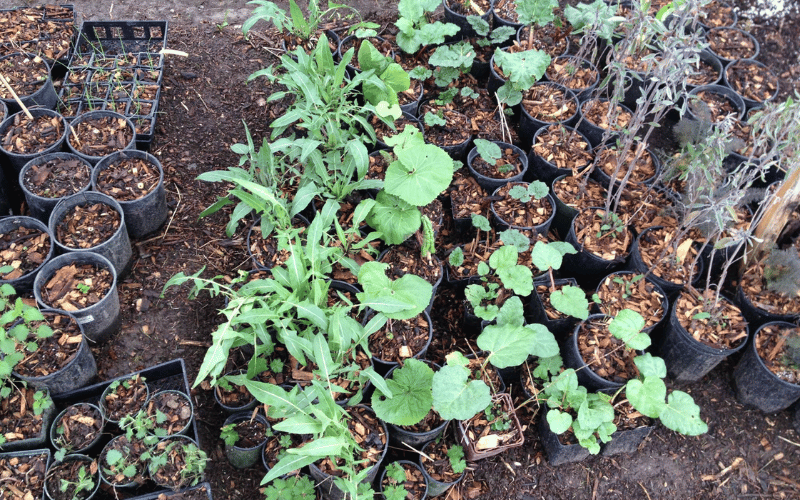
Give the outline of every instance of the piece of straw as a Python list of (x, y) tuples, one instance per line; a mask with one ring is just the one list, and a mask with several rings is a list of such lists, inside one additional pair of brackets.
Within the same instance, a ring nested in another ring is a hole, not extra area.
[(3, 74), (0, 73), (0, 83), (2, 83), (11, 94), (21, 108), (30, 120), (33, 120), (33, 116), (28, 109), (22, 102)]

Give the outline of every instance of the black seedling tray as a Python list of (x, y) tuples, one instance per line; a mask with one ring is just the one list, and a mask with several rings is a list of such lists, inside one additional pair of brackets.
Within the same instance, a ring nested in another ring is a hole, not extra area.
[[(177, 390), (191, 397), (190, 389), (183, 359), (177, 359), (168, 362), (79, 389), (53, 397), (57, 414), (70, 405), (80, 402), (88, 402), (99, 406), (99, 401), (104, 390), (115, 380), (125, 380), (137, 373), (144, 377), (151, 394), (163, 390)], [(137, 489), (127, 490), (118, 490), (116, 495), (112, 488), (104, 489), (103, 485), (93, 500), (121, 500), (156, 493), (153, 497), (147, 496), (142, 498), (156, 498), (158, 493), (162, 493), (170, 491), (156, 485), (151, 479)], [(115, 424), (107, 423), (100, 443), (88, 455), (97, 459), (105, 444), (113, 438), (121, 433)], [(199, 443), (195, 416), (187, 435)]]
[(168, 21), (84, 21), (78, 36), (76, 51), (81, 53), (92, 52), (97, 52), (109, 55), (115, 55), (127, 53), (151, 52), (156, 53), (165, 48), (168, 25)]

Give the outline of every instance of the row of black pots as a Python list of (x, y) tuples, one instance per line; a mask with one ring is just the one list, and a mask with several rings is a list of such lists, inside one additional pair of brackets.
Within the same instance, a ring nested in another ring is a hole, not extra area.
[[(88, 340), (94, 343), (104, 341), (120, 328), (120, 309), (117, 288), (118, 266), (124, 267), (130, 259), (130, 246), (123, 224), (113, 238), (93, 249), (100, 252), (71, 249), (60, 244), (53, 236), (55, 232), (55, 223), (49, 227), (37, 220), (29, 217), (15, 216), (0, 220), (0, 231), (8, 231), (21, 227), (38, 230), (48, 235), (50, 242), (50, 250), (43, 263), (30, 272), (14, 280), (0, 281), (14, 286), (17, 293), (26, 293), (32, 290), (40, 307), (51, 308), (42, 298), (41, 289), (63, 267), (73, 264), (90, 264), (100, 269), (107, 269), (112, 275), (112, 285), (108, 293), (97, 303), (82, 309), (69, 312), (81, 326), (81, 330)], [(112, 258), (122, 256), (123, 260), (111, 262), (104, 254), (109, 254)], [(57, 247), (66, 251), (63, 255), (53, 256)], [(108, 197), (102, 201), (108, 204), (114, 200)], [(68, 311), (53, 309), (60, 313), (68, 315)], [(128, 257), (126, 261), (124, 256), (126, 248)]]

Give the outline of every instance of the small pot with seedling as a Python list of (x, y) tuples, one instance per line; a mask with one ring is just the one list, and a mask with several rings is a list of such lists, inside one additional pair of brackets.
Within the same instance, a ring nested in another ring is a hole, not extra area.
[(46, 225), (34, 218), (22, 216), (7, 217), (0, 221), (0, 283), (7, 283), (20, 293), (29, 292), (32, 288), (34, 279), (45, 263), (51, 259), (54, 254), (54, 246), (52, 235)]
[(125, 415), (135, 416), (145, 405), (149, 396), (149, 388), (144, 378), (139, 374), (135, 374), (128, 378), (119, 379), (115, 380), (108, 385), (103, 392), (100, 399), (100, 407), (104, 417), (108, 422), (118, 424)]
[(565, 263), (568, 270), (579, 276), (600, 277), (621, 268), (627, 259), (633, 238), (630, 230), (624, 222), (616, 213), (607, 211), (602, 208), (594, 207), (588, 210), (582, 211), (574, 217), (565, 241), (571, 244), (577, 249), (577, 254), (565, 255)]
[(524, 231), (529, 234), (534, 233), (546, 236), (555, 215), (555, 205), (546, 184), (539, 181), (534, 181), (530, 183), (518, 182), (510, 182), (497, 188), (492, 195), (491, 209), (494, 216), (496, 225), (500, 229), (512, 228)]
[(221, 429), (220, 436), (225, 444), (225, 453), (229, 461), (235, 468), (242, 469), (250, 467), (258, 461), (262, 454), (270, 428), (269, 424), (263, 414), (246, 411), (247, 412), (239, 412), (229, 416)]
[(73, 453), (83, 454), (92, 449), (99, 441), (106, 423), (98, 406), (90, 403), (82, 402), (68, 406), (55, 418), (50, 430), (50, 441), (56, 449), (56, 453), (68, 454)]
[(285, 478), (279, 478), (275, 479), (268, 485), (264, 489), (265, 500), (315, 500), (318, 496), (315, 487), (315, 482), (309, 477), (305, 475), (295, 475)]
[(449, 154), (454, 160), (463, 161), (468, 152), (468, 148), (472, 140), (470, 122), (467, 116), (455, 109), (452, 101), (458, 90), (454, 88), (440, 94), (437, 98), (421, 103), (418, 114), (425, 125), (425, 141), (439, 147)]
[[(134, 431), (130, 431), (131, 437), (124, 435), (117, 436), (107, 443), (98, 457), (101, 480), (115, 489), (133, 489), (143, 484), (147, 480), (146, 473), (146, 463), (143, 456), (157, 438), (145, 435), (141, 440), (133, 436)], [(123, 420), (131, 416), (125, 416)]]
[(193, 440), (187, 437), (178, 435), (167, 438), (158, 442), (142, 455), (142, 459), (147, 461), (149, 474), (152, 479), (160, 486), (171, 489), (175, 491), (202, 483), (208, 459), (206, 455)]
[(550, 185), (555, 178), (561, 175), (577, 175), (593, 162), (592, 145), (584, 134), (570, 127), (559, 124), (554, 124), (538, 129), (534, 135), (532, 147), (528, 157), (529, 169), (524, 179), (529, 182), (535, 179)]
[(81, 322), (82, 330), (87, 340), (96, 343), (105, 341), (119, 329), (121, 320), (118, 290), (116, 286), (118, 276), (111, 262), (102, 256), (92, 252), (72, 252), (59, 256), (44, 265), (34, 281), (34, 295), (38, 303), (43, 307), (51, 308), (59, 312), (71, 314)]
[(428, 486), (426, 478), (420, 466), (412, 462), (405, 460), (399, 460), (389, 464), (385, 467), (380, 479), (379, 485), (381, 494), (385, 500), (402, 500), (406, 499), (421, 500), (427, 498), (428, 490)]
[(463, 479), (467, 464), (464, 455), (464, 448), (456, 442), (452, 427), (436, 439), (428, 443), (422, 448), (422, 452), (419, 456), (420, 464), (428, 483), (428, 496), (435, 497), (443, 494), (449, 489)]
[(486, 192), (492, 192), (509, 182), (520, 182), (528, 169), (528, 158), (521, 149), (508, 143), (489, 141), (482, 139), (475, 139), (475, 147), (468, 153), (467, 164), (470, 172)]
[(98, 465), (95, 460), (85, 455), (71, 454), (56, 462), (48, 469), (45, 484), (45, 493), (50, 500), (88, 500), (94, 497), (100, 487), (100, 481)]

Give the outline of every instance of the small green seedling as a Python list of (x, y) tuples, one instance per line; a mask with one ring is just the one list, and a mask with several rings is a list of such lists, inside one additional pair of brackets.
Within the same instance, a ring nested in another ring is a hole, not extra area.
[(276, 479), (264, 489), (265, 496), (265, 500), (311, 500), (316, 498), (316, 492), (314, 486), (314, 482), (309, 477), (296, 475), (283, 479)]
[(540, 181), (534, 181), (526, 185), (524, 184), (516, 184), (510, 188), (508, 194), (513, 198), (523, 203), (528, 203), (533, 199), (539, 200), (547, 196), (549, 192), (547, 185)]
[(475, 139), (474, 143), (480, 158), (490, 165), (494, 166), (499, 173), (508, 173), (518, 168), (513, 165), (500, 160), (503, 158), (503, 153), (500, 147), (497, 143), (483, 139)]
[(464, 451), (462, 446), (458, 445), (453, 445), (448, 449), (447, 454), (451, 467), (454, 473), (459, 474), (463, 473), (466, 468), (466, 462), (464, 458)]

